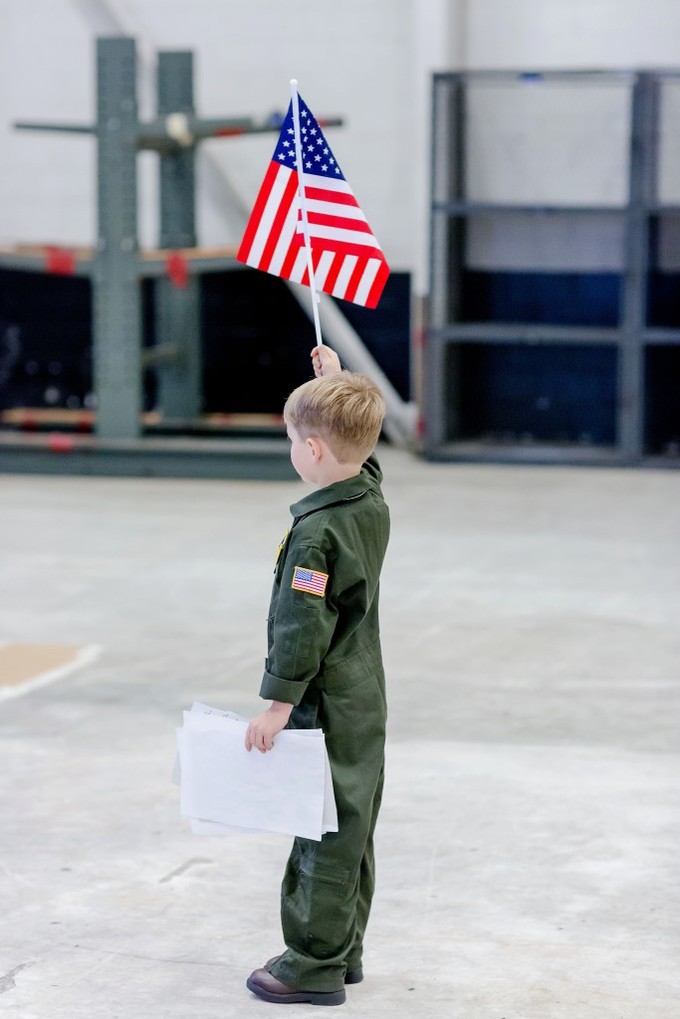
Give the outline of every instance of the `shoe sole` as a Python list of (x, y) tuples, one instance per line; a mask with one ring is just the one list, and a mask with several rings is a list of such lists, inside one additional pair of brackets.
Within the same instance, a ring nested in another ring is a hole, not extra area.
[(248, 978), (246, 985), (251, 992), (267, 1002), (287, 1004), (296, 1003), (307, 1003), (319, 1006), (331, 1006), (343, 1004), (346, 999), (346, 993), (344, 989), (334, 992), (295, 991), (290, 993), (282, 994), (267, 991)]

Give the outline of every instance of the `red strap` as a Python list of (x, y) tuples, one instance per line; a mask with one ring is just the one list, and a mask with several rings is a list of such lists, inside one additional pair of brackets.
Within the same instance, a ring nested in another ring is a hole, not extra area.
[(177, 288), (183, 288), (187, 285), (189, 273), (187, 259), (181, 254), (175, 251), (170, 253), (167, 257), (166, 262), (166, 272), (173, 285)]
[(55, 246), (47, 246), (45, 250), (45, 267), (47, 272), (53, 274), (70, 276), (75, 274), (76, 268), (76, 257), (73, 251)]
[(74, 447), (73, 437), (67, 434), (55, 432), (50, 434), (48, 441), (48, 448), (50, 452), (59, 454), (72, 452)]
[(226, 127), (215, 130), (214, 137), (230, 137), (239, 136), (248, 133), (247, 129), (240, 127)]

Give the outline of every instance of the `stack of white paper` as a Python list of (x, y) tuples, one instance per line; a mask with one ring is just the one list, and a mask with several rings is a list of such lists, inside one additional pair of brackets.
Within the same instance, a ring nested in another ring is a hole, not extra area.
[(248, 723), (243, 717), (195, 702), (190, 711), (184, 713), (184, 726), (177, 730), (178, 758), (173, 778), (181, 787), (181, 814), (191, 819), (192, 829), (197, 834), (218, 834), (237, 831), (276, 832), (320, 840), (324, 832), (338, 832), (337, 813), (324, 735), (321, 730), (284, 730), (277, 735), (273, 749), (265, 753), (245, 750), (245, 735)]

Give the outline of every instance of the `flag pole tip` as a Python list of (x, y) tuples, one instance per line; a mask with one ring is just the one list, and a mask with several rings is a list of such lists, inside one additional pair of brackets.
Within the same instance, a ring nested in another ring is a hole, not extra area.
[(297, 79), (293, 78), (291, 78), (289, 83), (291, 86), (296, 87), (297, 87), (298, 83)]

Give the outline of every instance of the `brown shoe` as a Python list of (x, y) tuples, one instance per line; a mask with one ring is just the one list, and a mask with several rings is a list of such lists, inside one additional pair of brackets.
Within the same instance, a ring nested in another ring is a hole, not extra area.
[[(364, 977), (362, 966), (359, 966), (351, 970), (347, 970), (344, 979), (344, 983), (347, 985), (357, 984), (363, 981)], [(264, 968), (268, 970), (277, 962), (280, 956), (273, 957), (266, 962)]]
[(343, 987), (339, 991), (327, 992), (297, 990), (289, 987), (277, 979), (265, 969), (257, 969), (250, 976), (245, 984), (251, 992), (264, 1000), (269, 1002), (286, 1004), (293, 1003), (309, 1003), (315, 1005), (338, 1005), (344, 1003), (346, 999), (346, 993)]

